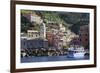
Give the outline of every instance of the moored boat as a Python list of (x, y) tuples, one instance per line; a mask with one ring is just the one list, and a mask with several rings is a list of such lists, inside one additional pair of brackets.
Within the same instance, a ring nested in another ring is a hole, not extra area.
[(69, 54), (68, 52), (68, 57), (79, 58), (84, 58), (85, 57), (85, 53), (86, 53), (84, 49), (85, 48), (81, 46), (79, 47), (72, 47), (68, 49), (69, 51), (68, 50)]

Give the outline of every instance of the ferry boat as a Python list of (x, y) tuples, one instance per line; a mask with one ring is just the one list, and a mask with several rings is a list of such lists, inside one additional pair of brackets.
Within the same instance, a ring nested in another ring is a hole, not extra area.
[(79, 58), (84, 58), (86, 53), (84, 49), (85, 48), (81, 46), (79, 47), (75, 48), (77, 47), (72, 47), (68, 48), (68, 57)]

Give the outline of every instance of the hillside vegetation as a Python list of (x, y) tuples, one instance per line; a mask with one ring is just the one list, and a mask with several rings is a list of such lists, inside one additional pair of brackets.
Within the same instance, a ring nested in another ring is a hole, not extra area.
[(34, 23), (30, 22), (29, 18), (28, 20), (27, 17), (24, 17), (23, 14), (26, 14), (24, 13), (29, 14), (34, 13), (39, 16), (40, 16), (42, 20), (46, 23), (49, 21), (55, 22), (59, 24), (60, 23), (61, 23), (67, 28), (68, 28), (73, 32), (77, 34), (79, 30), (80, 26), (84, 25), (88, 25), (89, 23), (89, 13), (78, 13), (72, 12), (74, 13), (70, 12), (60, 12), (46, 11), (39, 11), (25, 10), (21, 10), (21, 30), (22, 32), (26, 32), (26, 31), (31, 28), (35, 28), (40, 29), (38, 28), (39, 26), (40, 25), (35, 26), (34, 24), (36, 23), (32, 24)]

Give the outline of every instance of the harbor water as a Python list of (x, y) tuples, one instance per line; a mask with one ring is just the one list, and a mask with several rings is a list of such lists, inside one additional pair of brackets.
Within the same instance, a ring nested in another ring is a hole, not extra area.
[(79, 57), (78, 58), (74, 57), (69, 57), (65, 55), (61, 56), (41, 56), (35, 57), (37, 56), (25, 57), (21, 58), (21, 63), (25, 63), (34, 62), (44, 62), (57, 61), (68, 61), (81, 60), (89, 60), (89, 56)]

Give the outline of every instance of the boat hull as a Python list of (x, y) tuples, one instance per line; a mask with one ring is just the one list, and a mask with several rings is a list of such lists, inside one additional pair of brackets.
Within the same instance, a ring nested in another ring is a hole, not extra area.
[(85, 57), (85, 53), (74, 53), (73, 56), (75, 58), (84, 58)]

